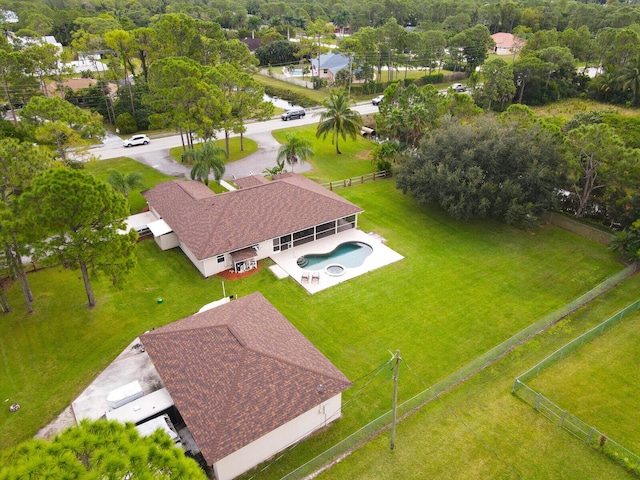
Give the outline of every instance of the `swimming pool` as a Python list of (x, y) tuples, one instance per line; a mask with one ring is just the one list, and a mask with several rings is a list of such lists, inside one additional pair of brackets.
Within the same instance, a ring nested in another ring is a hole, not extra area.
[(302, 256), (297, 259), (298, 266), (307, 270), (322, 270), (329, 266), (342, 266), (346, 268), (352, 268), (361, 266), (366, 258), (371, 254), (373, 250), (371, 246), (363, 242), (355, 241), (349, 241), (338, 245), (333, 251), (323, 254), (309, 254)]

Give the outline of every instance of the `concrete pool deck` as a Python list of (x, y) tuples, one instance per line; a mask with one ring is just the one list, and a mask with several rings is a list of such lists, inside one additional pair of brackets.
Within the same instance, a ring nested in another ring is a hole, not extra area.
[[(272, 259), (283, 270), (311, 294), (321, 291), (371, 271), (403, 259), (404, 257), (383, 244), (375, 234), (368, 234), (358, 229), (350, 229), (350, 230), (326, 237), (313, 242), (292, 248), (272, 255)], [(312, 271), (303, 269), (297, 265), (297, 259), (301, 256), (311, 254), (321, 254), (330, 252), (335, 249), (338, 245), (350, 241), (356, 241), (366, 243), (373, 248), (372, 253), (366, 258), (361, 266), (352, 268), (345, 268), (344, 274), (337, 276), (328, 275), (325, 270)], [(305, 272), (309, 273), (308, 280), (303, 281), (302, 279)], [(319, 272), (319, 279), (314, 279), (311, 274)]]

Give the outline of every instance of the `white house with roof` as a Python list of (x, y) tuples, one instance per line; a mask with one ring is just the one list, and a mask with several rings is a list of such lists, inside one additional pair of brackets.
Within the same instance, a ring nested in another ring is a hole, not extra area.
[(339, 71), (350, 68), (350, 58), (342, 54), (338, 53), (329, 52), (311, 60), (312, 75), (327, 80), (329, 84), (335, 83), (336, 76)]
[(495, 43), (495, 47), (492, 52), (501, 55), (515, 54), (521, 50), (525, 43), (525, 41), (517, 37), (510, 33), (503, 32), (499, 32), (492, 35), (491, 36)]
[(146, 333), (139, 338), (163, 381), (210, 474), (218, 480), (229, 480), (243, 473), (341, 417), (342, 393), (353, 384), (260, 293), (254, 293)]
[(357, 227), (357, 217), (364, 210), (303, 176), (287, 172), (270, 181), (251, 182), (247, 187), (238, 190), (217, 194), (199, 181), (175, 180), (158, 184), (153, 189), (142, 192), (156, 220), (147, 224), (156, 242), (162, 250), (179, 247), (204, 276), (208, 277), (227, 270), (240, 272), (257, 267), (257, 261), (286, 250)]

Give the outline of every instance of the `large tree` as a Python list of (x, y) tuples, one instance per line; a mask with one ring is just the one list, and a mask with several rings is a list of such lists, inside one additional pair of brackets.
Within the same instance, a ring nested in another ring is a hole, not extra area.
[(483, 68), (484, 82), (474, 93), (474, 99), (489, 110), (491, 110), (492, 106), (498, 110), (503, 110), (513, 98), (516, 92), (512, 69), (510, 64), (500, 58), (490, 58), (484, 63)]
[(434, 86), (429, 85), (419, 88), (414, 84), (404, 88), (397, 83), (391, 85), (385, 92), (385, 97), (379, 107), (379, 113), (376, 117), (378, 136), (398, 141), (401, 150), (415, 148), (426, 131), (436, 126), (443, 113), (447, 99), (440, 94)]
[(67, 268), (80, 269), (88, 299), (89, 306), (95, 306), (96, 302), (90, 280), (90, 273), (106, 272), (115, 285), (135, 266), (135, 249), (137, 234), (133, 228), (127, 234), (124, 220), (128, 215), (128, 206), (124, 196), (116, 192), (106, 183), (81, 170), (59, 168), (46, 171), (36, 177), (20, 199), (20, 213), (31, 228), (32, 236), (30, 244), (35, 257), (62, 265)]
[(513, 118), (504, 120), (491, 116), (485, 116), (472, 123), (461, 124), (454, 119), (448, 119), (437, 129), (430, 132), (417, 150), (403, 159), (395, 171), (397, 187), (405, 193), (410, 193), (422, 203), (435, 203), (457, 219), (492, 217), (501, 219), (507, 223), (527, 228), (536, 227), (540, 214), (552, 204), (557, 172), (561, 159), (559, 146), (554, 136), (537, 123), (522, 124)]
[(31, 99), (21, 112), (21, 119), (37, 140), (42, 144), (51, 146), (62, 161), (68, 161), (68, 151), (72, 148), (76, 149), (75, 153), (77, 156), (83, 154), (82, 147), (88, 147), (94, 139), (104, 136), (105, 132), (102, 122), (102, 116), (77, 107), (59, 97), (48, 97), (36, 96)]
[(355, 139), (359, 132), (362, 124), (362, 120), (360, 114), (350, 108), (352, 102), (346, 90), (339, 90), (337, 91), (332, 91), (327, 99), (323, 103), (325, 110), (320, 113), (320, 120), (316, 132), (316, 138), (322, 136), (323, 140), (331, 133), (332, 143), (335, 143), (337, 154), (341, 154), (339, 147), (339, 139), (340, 135), (345, 141), (347, 136)]
[(572, 182), (573, 190), (579, 201), (575, 214), (578, 218), (584, 216), (592, 199), (611, 184), (625, 178), (637, 178), (637, 173), (640, 168), (637, 157), (632, 151), (628, 151), (619, 137), (609, 125), (596, 123), (581, 126), (569, 131), (566, 136), (569, 160), (569, 175)]
[(205, 480), (207, 477), (194, 460), (186, 457), (183, 450), (175, 446), (170, 437), (163, 432), (157, 431), (149, 436), (141, 436), (132, 423), (122, 424), (113, 421), (99, 420), (92, 422), (84, 419), (79, 426), (70, 428), (59, 434), (50, 441), (32, 439), (4, 452), (0, 456), (0, 478), (86, 478), (137, 479), (150, 478), (164, 480), (180, 478), (198, 480)]
[[(12, 276), (18, 281), (22, 291), (28, 311), (32, 311), (33, 296), (21, 260), (28, 252), (21, 240), (24, 225), (20, 215), (15, 215), (15, 202), (37, 173), (44, 171), (52, 165), (52, 157), (49, 151), (43, 147), (36, 146), (28, 142), (22, 142), (13, 138), (0, 139), (0, 205), (1, 209), (0, 222), (0, 238), (4, 262)], [(7, 303), (3, 302), (4, 311), (8, 311), (9, 307)]]

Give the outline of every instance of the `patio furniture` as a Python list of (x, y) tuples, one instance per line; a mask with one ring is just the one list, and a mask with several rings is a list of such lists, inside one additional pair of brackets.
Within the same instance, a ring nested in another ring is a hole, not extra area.
[(309, 272), (303, 272), (301, 279), (301, 283), (308, 283), (309, 281)]
[(312, 274), (311, 283), (315, 282), (319, 283), (320, 279), (320, 274), (319, 272), (315, 272)]

